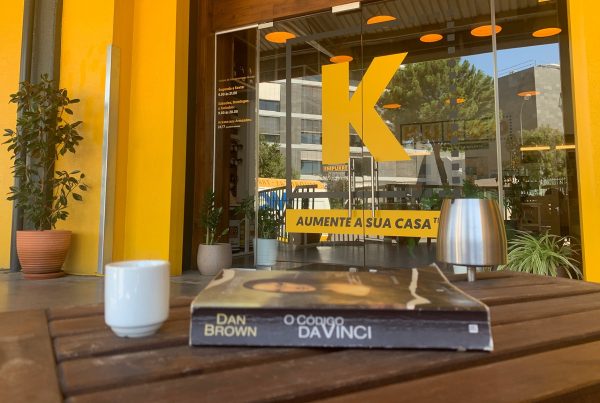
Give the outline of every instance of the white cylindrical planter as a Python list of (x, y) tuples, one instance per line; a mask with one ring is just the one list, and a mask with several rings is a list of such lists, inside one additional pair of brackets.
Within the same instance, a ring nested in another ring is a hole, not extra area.
[(270, 239), (256, 238), (255, 243), (256, 263), (257, 267), (269, 267), (273, 266), (276, 262), (277, 258), (278, 246), (278, 239)]
[(223, 269), (231, 268), (232, 262), (232, 254), (231, 245), (228, 243), (219, 243), (212, 245), (200, 244), (198, 248), (197, 259), (198, 270), (204, 275), (214, 275)]

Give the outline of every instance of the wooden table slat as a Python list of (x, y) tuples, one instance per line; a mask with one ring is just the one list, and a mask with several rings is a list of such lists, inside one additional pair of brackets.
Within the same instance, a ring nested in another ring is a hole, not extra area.
[(158, 399), (172, 399), (176, 401), (188, 401), (199, 390), (207, 401), (220, 400), (230, 402), (299, 399), (307, 399), (348, 392), (413, 379), (417, 377), (445, 371), (454, 371), (470, 366), (499, 361), (550, 349), (560, 348), (572, 344), (585, 342), (600, 338), (600, 310), (499, 326), (493, 330), (496, 348), (493, 353), (474, 352), (464, 353), (445, 351), (375, 350), (344, 350), (339, 352), (300, 358), (206, 374), (178, 378), (156, 383), (150, 383), (82, 395), (82, 401), (134, 401), (148, 394)]
[[(93, 304), (95, 305), (72, 306), (49, 309), (47, 314), (50, 321), (61, 319), (71, 319), (73, 318), (100, 315), (104, 315), (104, 304)], [(170, 306), (173, 307), (189, 306), (193, 298), (184, 296), (171, 299)]]
[[(49, 326), (51, 337), (58, 337), (74, 335), (86, 333), (99, 332), (105, 332), (109, 330), (109, 328), (105, 323), (103, 312), (102, 314), (90, 316), (81, 316), (73, 318), (69, 318), (54, 320), (50, 321)], [(181, 320), (184, 319), (189, 320), (190, 314), (190, 308), (188, 304), (187, 306), (172, 307), (169, 313), (169, 317), (167, 321)]]
[(550, 302), (546, 299), (519, 303), (491, 306), (491, 318), (493, 326), (502, 324), (519, 322), (537, 319), (600, 309), (600, 293), (591, 293), (587, 294), (557, 298), (553, 298)]
[[(422, 350), (312, 349), (219, 347), (188, 347), (190, 297), (173, 299), (170, 318), (154, 336), (138, 339), (117, 338), (105, 325), (102, 305), (0, 314), (0, 401), (60, 401), (64, 395), (71, 402), (127, 401), (243, 401), (306, 400), (330, 398), (334, 401), (385, 401), (398, 399), (424, 401), (469, 401), (562, 400), (577, 399), (592, 402), (600, 401), (600, 284), (508, 272), (479, 272), (477, 282), (468, 283), (464, 275), (448, 275), (451, 281), (471, 295), (490, 305), (495, 349), (493, 353)], [(42, 373), (42, 386), (30, 387), (34, 366), (37, 378)]]
[(464, 291), (470, 295), (481, 300), (489, 306), (518, 303), (539, 300), (556, 298), (600, 292), (600, 285), (593, 283), (588, 283), (577, 281), (562, 283), (525, 286), (510, 288), (474, 289)]
[[(326, 400), (328, 402), (370, 402), (393, 401), (400, 395), (405, 401), (448, 402), (458, 401), (467, 403), (472, 402), (500, 403), (509, 402), (550, 400), (568, 402), (583, 401), (596, 401), (600, 390), (600, 341), (579, 345), (518, 358), (498, 363), (447, 373), (412, 381)], [(591, 398), (592, 391), (596, 398)]]
[(218, 348), (195, 348), (191, 349), (186, 346), (181, 346), (155, 350), (149, 350), (131, 353), (65, 361), (59, 365), (63, 393), (67, 396), (98, 390), (111, 389), (116, 387), (149, 382), (201, 373), (211, 372), (252, 365), (258, 365), (263, 363), (309, 356), (328, 352), (332, 353), (337, 350), (285, 348), (246, 348), (242, 347)]
[(566, 284), (571, 284), (569, 280), (555, 278), (546, 276), (518, 276), (514, 277), (485, 278), (478, 279), (474, 282), (456, 282), (454, 284), (466, 292), (482, 289), (489, 290), (499, 288), (512, 288), (516, 289), (523, 286), (543, 285)]
[(54, 345), (57, 362), (62, 362), (63, 360), (96, 356), (161, 348), (180, 345), (187, 345), (188, 341), (189, 320), (176, 320), (165, 323), (152, 337), (141, 338), (137, 339), (131, 338), (121, 338), (114, 335), (111, 330), (75, 335), (71, 336), (59, 337), (54, 340)]
[(0, 402), (62, 402), (62, 396), (58, 386), (58, 379), (54, 362), (54, 357), (48, 331), (47, 318), (44, 311), (38, 310), (34, 311), (21, 311), (0, 313)]

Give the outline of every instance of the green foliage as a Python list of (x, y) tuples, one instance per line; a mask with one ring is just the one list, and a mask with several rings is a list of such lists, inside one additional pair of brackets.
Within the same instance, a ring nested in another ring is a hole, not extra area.
[[(400, 109), (392, 110), (386, 110), (384, 114), (385, 118), (397, 124), (422, 123), (445, 121), (469, 121), (465, 128), (468, 139), (486, 138), (493, 137), (495, 133), (494, 120), (494, 94), (493, 79), (465, 60), (451, 59), (414, 63), (406, 65), (396, 73), (391, 82), (389, 91), (382, 95), (382, 103), (398, 103), (402, 105)], [(465, 101), (457, 105), (449, 100), (461, 99)], [(431, 128), (431, 137), (436, 137), (435, 129)]]
[[(259, 177), (266, 178), (286, 178), (286, 166), (284, 154), (280, 151), (280, 147), (279, 143), (270, 143), (261, 138), (259, 145)], [(295, 169), (292, 173), (292, 179), (300, 179), (300, 174)]]
[(468, 198), (481, 199), (485, 198), (484, 195), (484, 190), (480, 186), (476, 185), (472, 178), (468, 178), (464, 180), (462, 189), (463, 197)]
[(206, 231), (205, 243), (208, 245), (213, 245), (218, 242), (221, 237), (225, 236), (228, 232), (230, 228), (227, 228), (217, 235), (218, 227), (220, 223), (223, 211), (223, 207), (216, 207), (215, 194), (212, 190), (208, 190), (205, 195), (203, 205), (200, 216), (201, 225)]
[(573, 239), (569, 237), (561, 237), (547, 233), (539, 236), (534, 235), (517, 230), (517, 234), (509, 243), (508, 261), (506, 265), (499, 267), (499, 271), (503, 269), (520, 272), (551, 276), (557, 276), (559, 269), (563, 269), (570, 278), (581, 278), (582, 274), (577, 265), (578, 261), (574, 258), (575, 252), (573, 249)]
[(36, 230), (40, 230), (54, 228), (58, 220), (65, 220), (69, 215), (67, 208), (70, 199), (81, 201), (82, 197), (80, 193), (89, 189), (83, 181), (85, 175), (78, 170), (68, 171), (54, 171), (55, 160), (67, 153), (74, 153), (82, 138), (77, 130), (82, 121), (69, 122), (67, 117), (74, 114), (69, 105), (79, 103), (79, 99), (69, 99), (66, 89), (58, 89), (54, 81), (48, 79), (48, 75), (42, 75), (40, 82), (35, 84), (25, 81), (20, 83), (18, 92), (10, 95), (10, 103), (17, 104), (18, 116), (16, 130), (6, 129), (4, 135), (7, 139), (2, 143), (7, 145), (13, 161), (12, 172), (17, 181), (16, 186), (11, 186), (7, 199), (15, 202), (16, 206), (23, 209), (25, 219), (33, 225)]
[(421, 197), (419, 203), (422, 210), (431, 210), (436, 211), (440, 210), (443, 201), (443, 197), (438, 193), (432, 193), (432, 196), (425, 196)]
[(235, 208), (235, 214), (244, 216), (242, 220), (249, 221), (253, 220), (255, 215), (254, 206), (255, 202), (253, 196), (249, 196), (241, 200), (240, 205)]
[(258, 229), (257, 234), (258, 238), (269, 239), (276, 239), (278, 234), (279, 227), (283, 224), (283, 217), (279, 215), (278, 211), (272, 208), (267, 206), (259, 207), (258, 214)]
[(564, 143), (564, 135), (559, 130), (544, 126), (533, 130), (523, 131), (523, 146), (549, 146), (550, 150), (523, 152), (523, 163), (530, 179), (535, 182), (539, 182), (542, 179), (549, 179), (566, 178), (567, 174), (566, 150), (556, 150), (555, 147)]
[(270, 143), (261, 139), (259, 146), (259, 176), (265, 178), (286, 178), (286, 169), (284, 157), (280, 150), (280, 145), (277, 143)]
[[(328, 172), (325, 177), (326, 188), (328, 192), (344, 192), (344, 194), (348, 194), (348, 187), (349, 185), (348, 178), (344, 176), (341, 176), (337, 173)], [(344, 203), (345, 198), (329, 198), (330, 206), (331, 209), (342, 209), (347, 208)]]
[[(493, 79), (467, 61), (456, 58), (441, 60), (435, 60), (405, 65), (395, 73), (388, 90), (381, 96), (381, 103), (400, 103), (402, 108), (384, 111), (384, 117), (398, 128), (403, 127), (404, 141), (407, 137), (413, 137), (415, 141), (430, 141), (442, 185), (449, 185), (448, 178), (440, 154), (443, 149), (460, 149), (460, 144), (452, 144), (448, 142), (456, 130), (461, 130), (460, 137), (464, 136), (468, 140), (489, 140), (495, 137), (494, 105), (494, 92)], [(442, 131), (444, 135), (442, 145)], [(421, 129), (423, 134), (418, 134)]]

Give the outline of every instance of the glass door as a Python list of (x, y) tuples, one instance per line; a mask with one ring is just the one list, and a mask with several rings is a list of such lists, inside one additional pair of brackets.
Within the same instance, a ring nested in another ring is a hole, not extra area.
[(444, 2), (445, 6), (418, 0), (389, 0), (362, 5), (362, 35), (364, 70), (363, 84), (365, 100), (364, 160), (371, 159), (371, 170), (365, 173), (366, 267), (404, 268), (430, 264), (435, 261), (435, 240), (441, 200), (446, 197), (498, 197), (498, 171), (494, 106), (494, 91), (490, 2), (474, 0)]
[[(216, 195), (242, 205), (255, 180), (254, 211), (258, 213), (255, 225), (245, 225), (245, 252), (252, 251), (253, 234), (271, 237), (270, 264), (257, 260), (267, 249), (254, 245), (256, 265), (276, 268), (341, 269), (405, 268), (434, 263), (438, 213), (443, 198), (482, 197), (497, 199), (503, 211), (509, 237), (513, 229), (562, 236), (579, 234), (578, 199), (566, 15), (565, 2), (454, 0), (427, 3), (419, 0), (387, 0), (361, 4), (361, 8), (338, 13), (331, 11), (262, 25), (247, 34), (218, 35), (217, 51), (224, 70), (217, 69), (217, 119), (215, 155), (216, 185), (220, 174), (230, 178), (229, 188), (220, 189)], [(244, 216), (229, 208), (230, 217), (243, 223)], [(258, 58), (255, 88), (252, 62)], [(251, 111), (259, 117), (254, 126)]]
[(314, 267), (331, 265), (346, 269), (406, 268), (435, 262), (435, 240), (441, 200), (446, 197), (498, 197), (500, 169), (496, 133), (490, 2), (469, 0), (453, 7), (443, 8), (416, 0), (389, 0), (364, 5), (359, 9), (337, 14), (329, 12), (278, 22), (260, 32), (259, 137), (259, 207), (272, 208), (284, 221), (278, 234), (279, 246), (276, 267)]
[(347, 270), (350, 266), (361, 270), (365, 266), (363, 212), (366, 201), (365, 173), (370, 171), (369, 164), (365, 163), (363, 144), (359, 135), (362, 131), (360, 94), (354, 95), (362, 79), (362, 11), (358, 9), (337, 14), (329, 11), (305, 17), (278, 22), (260, 31), (259, 129), (258, 138), (259, 155), (257, 209), (266, 209), (283, 220), (278, 236), (277, 268), (332, 269)]

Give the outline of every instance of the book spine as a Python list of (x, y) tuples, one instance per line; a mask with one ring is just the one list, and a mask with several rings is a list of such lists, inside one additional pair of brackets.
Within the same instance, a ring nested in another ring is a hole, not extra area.
[(247, 346), (347, 347), (370, 348), (431, 348), (465, 350), (492, 350), (492, 341), (490, 327), (486, 313), (462, 312), (437, 312), (430, 314), (416, 311), (394, 312), (380, 311), (375, 314), (362, 312), (338, 310), (321, 310), (317, 311), (305, 310), (269, 310), (195, 308), (192, 312), (190, 331), (190, 345), (199, 346), (222, 346), (226, 345)]

